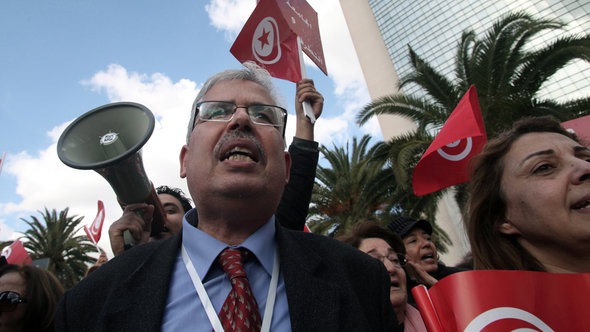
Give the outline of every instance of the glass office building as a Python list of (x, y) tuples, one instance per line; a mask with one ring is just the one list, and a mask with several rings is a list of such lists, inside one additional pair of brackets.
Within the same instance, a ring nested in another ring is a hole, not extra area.
[[(538, 45), (564, 34), (580, 34), (590, 32), (590, 1), (558, 0), (498, 0), (494, 1), (460, 0), (415, 0), (411, 1), (369, 0), (369, 3), (391, 59), (399, 77), (403, 77), (412, 70), (408, 54), (408, 44), (412, 47), (416, 53), (447, 77), (454, 77), (454, 60), (457, 46), (463, 30), (474, 30), (480, 37), (499, 18), (509, 12), (524, 11), (539, 18), (557, 19), (567, 24), (566, 28), (558, 33), (544, 32), (532, 44)], [(543, 93), (557, 99), (570, 99), (576, 97), (590, 95), (590, 65), (580, 60), (570, 64), (550, 80), (543, 88)], [(417, 87), (408, 86), (403, 92), (410, 94), (417, 93)]]

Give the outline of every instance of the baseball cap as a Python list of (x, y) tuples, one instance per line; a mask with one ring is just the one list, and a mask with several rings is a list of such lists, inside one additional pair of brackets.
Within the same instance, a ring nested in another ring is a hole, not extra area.
[(402, 216), (395, 219), (387, 225), (388, 229), (398, 234), (402, 238), (406, 236), (413, 228), (417, 227), (422, 229), (428, 233), (428, 234), (432, 234), (433, 230), (431, 224), (427, 221), (422, 219), (418, 220), (408, 216)]

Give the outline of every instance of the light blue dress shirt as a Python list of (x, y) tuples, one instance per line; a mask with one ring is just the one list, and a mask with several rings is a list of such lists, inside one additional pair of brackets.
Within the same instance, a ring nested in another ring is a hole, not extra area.
[[(239, 246), (229, 246), (224, 243), (201, 231), (192, 225), (197, 225), (197, 215), (196, 210), (192, 209), (183, 217), (183, 243), (217, 313), (219, 312), (231, 288), (231, 283), (216, 260), (219, 253), (228, 247), (238, 248), (243, 247), (251, 251), (257, 259), (251, 257), (245, 263), (246, 272), (262, 318), (263, 319), (272, 271), (275, 250), (277, 246), (275, 236), (275, 221), (274, 216), (264, 225)], [(162, 325), (162, 331), (212, 331), (212, 326), (208, 318), (187, 270), (179, 250), (174, 267)], [(290, 320), (283, 275), (281, 270), (279, 277), (276, 300), (271, 323), (271, 331), (291, 331)]]

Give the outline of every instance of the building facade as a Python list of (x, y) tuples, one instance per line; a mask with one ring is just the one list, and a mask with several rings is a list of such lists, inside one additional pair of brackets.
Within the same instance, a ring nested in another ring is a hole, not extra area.
[[(557, 19), (568, 24), (562, 32), (546, 32), (531, 44), (539, 44), (564, 34), (588, 33), (590, 29), (590, 2), (569, 0), (499, 0), (493, 1), (471, 0), (339, 0), (372, 99), (399, 92), (399, 79), (412, 71), (408, 53), (408, 44), (422, 58), (447, 77), (454, 78), (454, 56), (463, 31), (472, 29), (479, 35), (491, 27), (492, 23), (509, 12), (524, 11), (539, 18)], [(558, 73), (541, 89), (544, 96), (560, 100), (566, 100), (590, 95), (590, 64), (576, 60)], [(437, 224), (447, 232), (454, 244), (448, 253), (442, 257), (446, 264), (455, 265), (469, 250), (469, 244), (464, 231), (460, 213), (450, 194), (440, 203), (436, 219)], [(408, 119), (392, 116), (379, 116), (378, 120), (385, 140), (413, 130), (416, 126)], [(407, 85), (402, 93), (417, 95), (421, 93), (417, 86)]]

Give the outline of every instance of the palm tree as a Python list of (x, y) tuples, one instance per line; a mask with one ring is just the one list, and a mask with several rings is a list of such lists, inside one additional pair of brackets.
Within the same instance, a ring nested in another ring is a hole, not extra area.
[(378, 211), (388, 211), (389, 203), (389, 184), (392, 179), (392, 173), (384, 168), (384, 162), (380, 161), (372, 162), (367, 148), (371, 137), (366, 135), (359, 140), (353, 138), (351, 150), (348, 143), (345, 147), (338, 147), (334, 146), (332, 150), (322, 146), (320, 151), (331, 167), (318, 166), (309, 215), (309, 227), (315, 233), (325, 234), (331, 236), (347, 232), (354, 223), (364, 220), (378, 220)]
[[(558, 71), (574, 60), (590, 61), (590, 36), (565, 36), (548, 43), (537, 49), (531, 49), (531, 40), (542, 31), (562, 29), (565, 25), (555, 20), (537, 19), (525, 13), (517, 12), (501, 18), (480, 38), (472, 31), (465, 31), (458, 46), (455, 62), (455, 78), (448, 78), (439, 73), (409, 47), (409, 53), (414, 72), (400, 79), (400, 88), (415, 83), (426, 93), (425, 97), (394, 95), (383, 97), (365, 106), (356, 119), (361, 126), (372, 117), (381, 114), (394, 114), (411, 118), (418, 126), (417, 133), (385, 143), (383, 149), (390, 149), (390, 154), (380, 154), (381, 158), (389, 158), (393, 164), (403, 165), (406, 172), (396, 172), (397, 183), (408, 184), (417, 161), (432, 141), (432, 134), (441, 128), (461, 98), (473, 83), (476, 87), (488, 137), (493, 137), (510, 126), (517, 119), (528, 116), (552, 115), (564, 121), (584, 115), (590, 114), (590, 98), (586, 97), (565, 102), (544, 98), (539, 93), (543, 85)], [(457, 186), (457, 198), (460, 208), (466, 203), (464, 186)], [(400, 150), (393, 147), (401, 142), (414, 147), (408, 150)]]
[(48, 270), (54, 274), (60, 281), (65, 288), (69, 288), (76, 284), (84, 275), (89, 264), (94, 263), (95, 259), (87, 254), (95, 250), (94, 246), (85, 235), (76, 235), (81, 228), (79, 225), (84, 217), (71, 216), (67, 216), (69, 208), (66, 208), (58, 214), (54, 208), (50, 213), (46, 207), (44, 213), (38, 211), (43, 217), (44, 222), (39, 221), (35, 216), (31, 216), (31, 221), (20, 218), (31, 227), (23, 233), (24, 237), (23, 246), (29, 250), (32, 259), (49, 258)]

